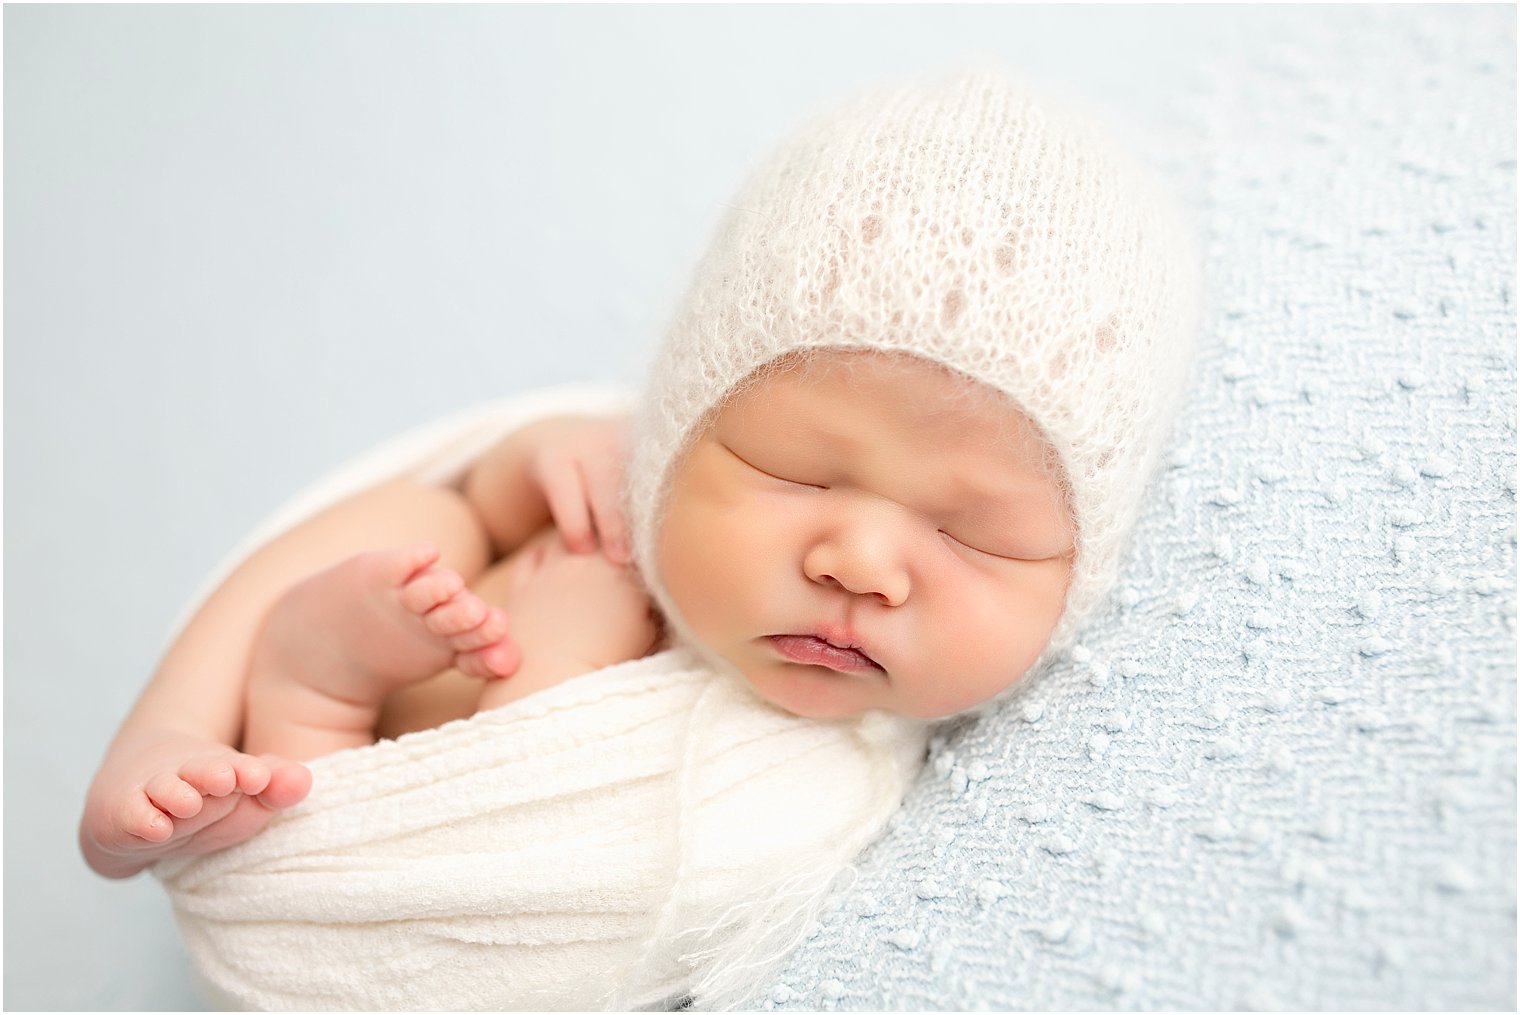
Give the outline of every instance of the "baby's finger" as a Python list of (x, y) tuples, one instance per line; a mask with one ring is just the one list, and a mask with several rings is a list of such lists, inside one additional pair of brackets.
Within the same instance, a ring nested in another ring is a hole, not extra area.
[(621, 565), (628, 563), (630, 557), (627, 521), (622, 509), (619, 477), (612, 471), (593, 471), (586, 475), (592, 512), (603, 552), (611, 562)]
[(575, 462), (567, 459), (556, 459), (544, 464), (541, 477), (542, 485), (555, 524), (568, 546), (577, 553), (591, 552), (597, 547), (593, 534), (583, 478)]
[(202, 808), (202, 794), (173, 773), (162, 773), (149, 779), (144, 788), (150, 802), (160, 810), (176, 818), (194, 817)]

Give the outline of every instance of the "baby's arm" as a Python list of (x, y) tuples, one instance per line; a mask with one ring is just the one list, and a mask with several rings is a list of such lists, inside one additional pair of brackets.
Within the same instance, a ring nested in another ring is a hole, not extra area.
[(463, 481), (463, 491), (489, 532), (496, 557), (510, 553), (551, 520), (572, 552), (589, 553), (599, 548), (616, 565), (630, 561), (628, 527), (622, 508), (621, 493), (629, 446), (629, 419), (625, 416), (605, 417), (554, 417), (535, 422), (507, 436), (479, 460)]

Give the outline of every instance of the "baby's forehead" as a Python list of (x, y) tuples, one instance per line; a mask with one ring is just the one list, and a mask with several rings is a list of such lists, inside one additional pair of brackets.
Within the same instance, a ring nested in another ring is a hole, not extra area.
[(748, 428), (779, 423), (797, 440), (791, 445), (805, 451), (805, 441), (839, 430), (872, 445), (902, 446), (926, 456), (953, 451), (962, 462), (970, 451), (975, 466), (986, 472), (1027, 471), (1059, 475), (1059, 459), (1042, 430), (1007, 393), (937, 362), (909, 353), (840, 348), (792, 352), (754, 371), (720, 406), (714, 420)]
[(720, 411), (736, 406), (757, 413), (780, 411), (808, 400), (869, 399), (875, 397), (899, 417), (927, 422), (964, 422), (982, 426), (1001, 424), (1013, 431), (1032, 430), (1044, 438), (1038, 426), (1010, 395), (990, 385), (935, 361), (911, 353), (847, 348), (825, 348), (790, 353), (760, 367), (739, 384), (718, 407)]

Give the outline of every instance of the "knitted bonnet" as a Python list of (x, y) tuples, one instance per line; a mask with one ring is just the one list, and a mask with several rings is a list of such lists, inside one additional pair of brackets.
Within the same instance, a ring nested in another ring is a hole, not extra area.
[(690, 638), (656, 568), (657, 530), (674, 465), (730, 393), (762, 367), (791, 352), (829, 348), (908, 352), (1003, 391), (1044, 433), (1062, 467), (1078, 532), (1066, 610), (1046, 651), (1061, 648), (1113, 582), (1126, 536), (1157, 460), (1188, 370), (1197, 316), (1198, 262), (1178, 212), (1140, 168), (1084, 121), (996, 73), (977, 72), (870, 92), (809, 123), (780, 146), (734, 198), (657, 357), (637, 427), (630, 481), (630, 513), (637, 564), (674, 629)]

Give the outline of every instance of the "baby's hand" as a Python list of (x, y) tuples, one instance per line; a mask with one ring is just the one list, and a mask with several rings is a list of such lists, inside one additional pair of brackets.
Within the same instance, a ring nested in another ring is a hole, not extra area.
[(213, 741), (177, 733), (152, 735), (124, 749), (115, 748), (90, 789), (79, 834), (81, 848), (90, 867), (106, 877), (128, 877), (164, 857), (200, 855), (235, 844), (256, 835), (277, 811), (301, 801), (311, 789), (311, 775), (304, 766), (274, 757), (255, 758)]
[(643, 656), (653, 646), (658, 633), (647, 596), (628, 567), (612, 562), (600, 554), (574, 554), (552, 530), (544, 538), (541, 555), (531, 573), (517, 587), (504, 607), (512, 620), (526, 667), (534, 656), (554, 655), (575, 658), (585, 671)]
[(569, 548), (579, 554), (591, 554), (599, 548), (613, 564), (626, 564), (630, 559), (628, 525), (622, 509), (621, 490), (629, 452), (630, 424), (627, 418), (554, 417), (532, 425), (522, 433), (534, 443), (528, 466), (530, 479), (540, 488), (549, 506), (553, 521)]
[(556, 531), (548, 529), (521, 548), (523, 569), (505, 603), (521, 653), (521, 665), (513, 677), (487, 685), (480, 700), (481, 708), (493, 708), (581, 674), (646, 655), (654, 647), (660, 631), (647, 597), (628, 566), (615, 564), (599, 553), (573, 554)]

